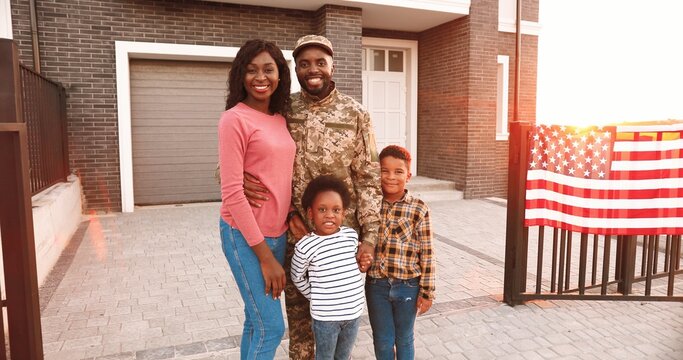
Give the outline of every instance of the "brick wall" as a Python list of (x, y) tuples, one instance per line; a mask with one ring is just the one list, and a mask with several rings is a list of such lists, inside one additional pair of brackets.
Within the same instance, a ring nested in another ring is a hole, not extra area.
[(418, 121), (417, 138), (419, 159), (417, 173), (423, 176), (454, 181), (458, 189), (465, 189), (466, 179), (468, 109), (468, 77), (470, 64), (468, 60), (470, 41), (469, 19), (465, 17), (433, 28), (420, 33), (418, 43)]
[(362, 60), (361, 56), (362, 46), (362, 9), (330, 5), (325, 5), (316, 12), (316, 25), (317, 33), (325, 36), (332, 42), (335, 52), (334, 56), (335, 72), (333, 77), (339, 90), (360, 102), (362, 98)]
[(491, 188), (496, 181), (495, 166), (495, 148), (493, 143), (495, 139), (495, 131), (497, 83), (497, 69), (498, 5), (498, 0), (480, 0), (472, 3), (470, 9), (469, 24), (471, 33), (469, 55), (469, 79), (467, 165), (467, 182), (464, 197), (469, 198), (476, 198), (490, 195)]
[[(508, 141), (495, 141), (497, 55), (508, 55), (510, 59), (509, 115), (512, 119), (513, 102), (515, 34), (498, 32), (498, 13), (497, 0), (478, 0), (472, 2), (469, 16), (427, 30), (419, 34), (418, 137), (418, 154), (420, 158), (418, 174), (431, 177), (455, 181), (457, 189), (465, 190), (465, 198), (475, 198), (489, 196), (506, 196), (507, 178)], [(522, 79), (520, 97), (520, 118), (535, 122), (537, 36), (523, 36)], [(523, 6), (523, 20), (534, 21), (538, 20), (538, 0), (525, 0)], [(391, 32), (367, 29), (363, 31), (366, 36), (391, 35)]]
[[(240, 46), (250, 38), (263, 38), (273, 41), (284, 50), (291, 50), (298, 36), (316, 32), (314, 26), (315, 12), (186, 0), (157, 0), (143, 1), (123, 0), (95, 1), (75, 0), (64, 2), (37, 0), (38, 23), (43, 74), (63, 84), (67, 89), (71, 168), (82, 178), (86, 208), (99, 211), (119, 211), (121, 207), (114, 49), (114, 40), (221, 46)], [(325, 7), (326, 19), (324, 28), (329, 32), (342, 31), (354, 40), (342, 42), (332, 37), (336, 52), (337, 69), (335, 77), (343, 90), (358, 88), (350, 93), (360, 99), (360, 10), (338, 7)], [(22, 62), (28, 66), (32, 65), (32, 57), (28, 1), (11, 0), (14, 37), (18, 45)]]

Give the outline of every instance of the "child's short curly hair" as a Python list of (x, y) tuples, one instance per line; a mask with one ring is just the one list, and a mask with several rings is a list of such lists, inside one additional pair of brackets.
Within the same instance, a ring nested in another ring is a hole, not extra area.
[(411, 160), (411, 156), (407, 149), (403, 147), (396, 145), (388, 145), (380, 152), (379, 156), (380, 162), (384, 157), (390, 156), (404, 161), (407, 169), (410, 169)]
[(341, 198), (343, 206), (345, 209), (349, 207), (351, 199), (350, 193), (345, 183), (340, 179), (332, 175), (321, 175), (309, 182), (302, 196), (302, 207), (307, 210), (311, 207), (315, 198), (319, 193), (327, 191), (333, 191), (339, 194)]

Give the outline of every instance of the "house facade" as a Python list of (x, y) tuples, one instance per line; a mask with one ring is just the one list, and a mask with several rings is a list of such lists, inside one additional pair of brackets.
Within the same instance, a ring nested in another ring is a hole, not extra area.
[[(65, 85), (67, 92), (70, 166), (82, 181), (85, 208), (96, 211), (132, 211), (135, 205), (209, 201), (221, 198), (213, 175), (217, 159), (216, 123), (225, 103), (229, 65), (240, 47), (247, 39), (262, 38), (277, 43), (294, 69), (291, 51), (297, 38), (306, 34), (322, 34), (331, 40), (335, 49), (335, 80), (338, 88), (362, 102), (371, 112), (379, 149), (392, 143), (406, 146), (414, 155), (413, 174), (453, 181), (466, 197), (505, 196), (507, 176), (507, 122), (512, 117), (515, 47), (515, 0), (445, 0), (391, 1), (371, 0), (287, 1), (281, 0), (229, 1), (155, 0), (76, 0), (65, 2), (36, 0), (34, 32), (29, 0), (0, 0), (0, 22), (7, 24), (0, 31), (16, 41), (22, 63), (30, 68), (37, 60), (42, 74)], [(520, 119), (535, 121), (538, 0), (522, 1), (522, 38)], [(298, 83), (293, 81), (293, 91), (298, 91)]]

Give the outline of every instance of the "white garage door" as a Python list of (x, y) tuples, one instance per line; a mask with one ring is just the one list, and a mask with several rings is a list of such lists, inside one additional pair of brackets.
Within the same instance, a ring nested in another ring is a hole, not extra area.
[(229, 63), (145, 60), (131, 60), (130, 67), (134, 203), (142, 205), (211, 201), (220, 200), (220, 188), (213, 177), (217, 161), (217, 125), (220, 114), (225, 108)]

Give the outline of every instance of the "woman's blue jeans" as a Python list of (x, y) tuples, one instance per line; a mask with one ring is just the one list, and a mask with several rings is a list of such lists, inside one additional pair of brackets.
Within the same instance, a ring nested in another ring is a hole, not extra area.
[[(284, 334), (285, 328), (280, 300), (274, 300), (271, 295), (265, 295), (265, 284), (259, 261), (240, 231), (232, 227), (220, 218), (220, 231), (222, 243), (222, 249), (228, 262), (245, 305), (245, 319), (240, 348), (241, 360), (264, 359), (272, 360)], [(276, 238), (266, 237), (266, 241), (276, 259), (282, 264), (284, 263), (286, 244), (286, 233)]]
[(322, 321), (313, 319), (313, 331), (316, 345), (315, 356), (315, 360), (346, 360), (350, 359), (358, 332), (360, 323), (360, 317), (352, 320), (338, 321)]
[(366, 297), (368, 308), (368, 313), (373, 334), (373, 340), (375, 355), (378, 360), (394, 359), (401, 360), (414, 359), (415, 352), (414, 347), (414, 325), (416, 317), (416, 307), (419, 288), (419, 277), (408, 280), (385, 278), (378, 279), (366, 277)]

